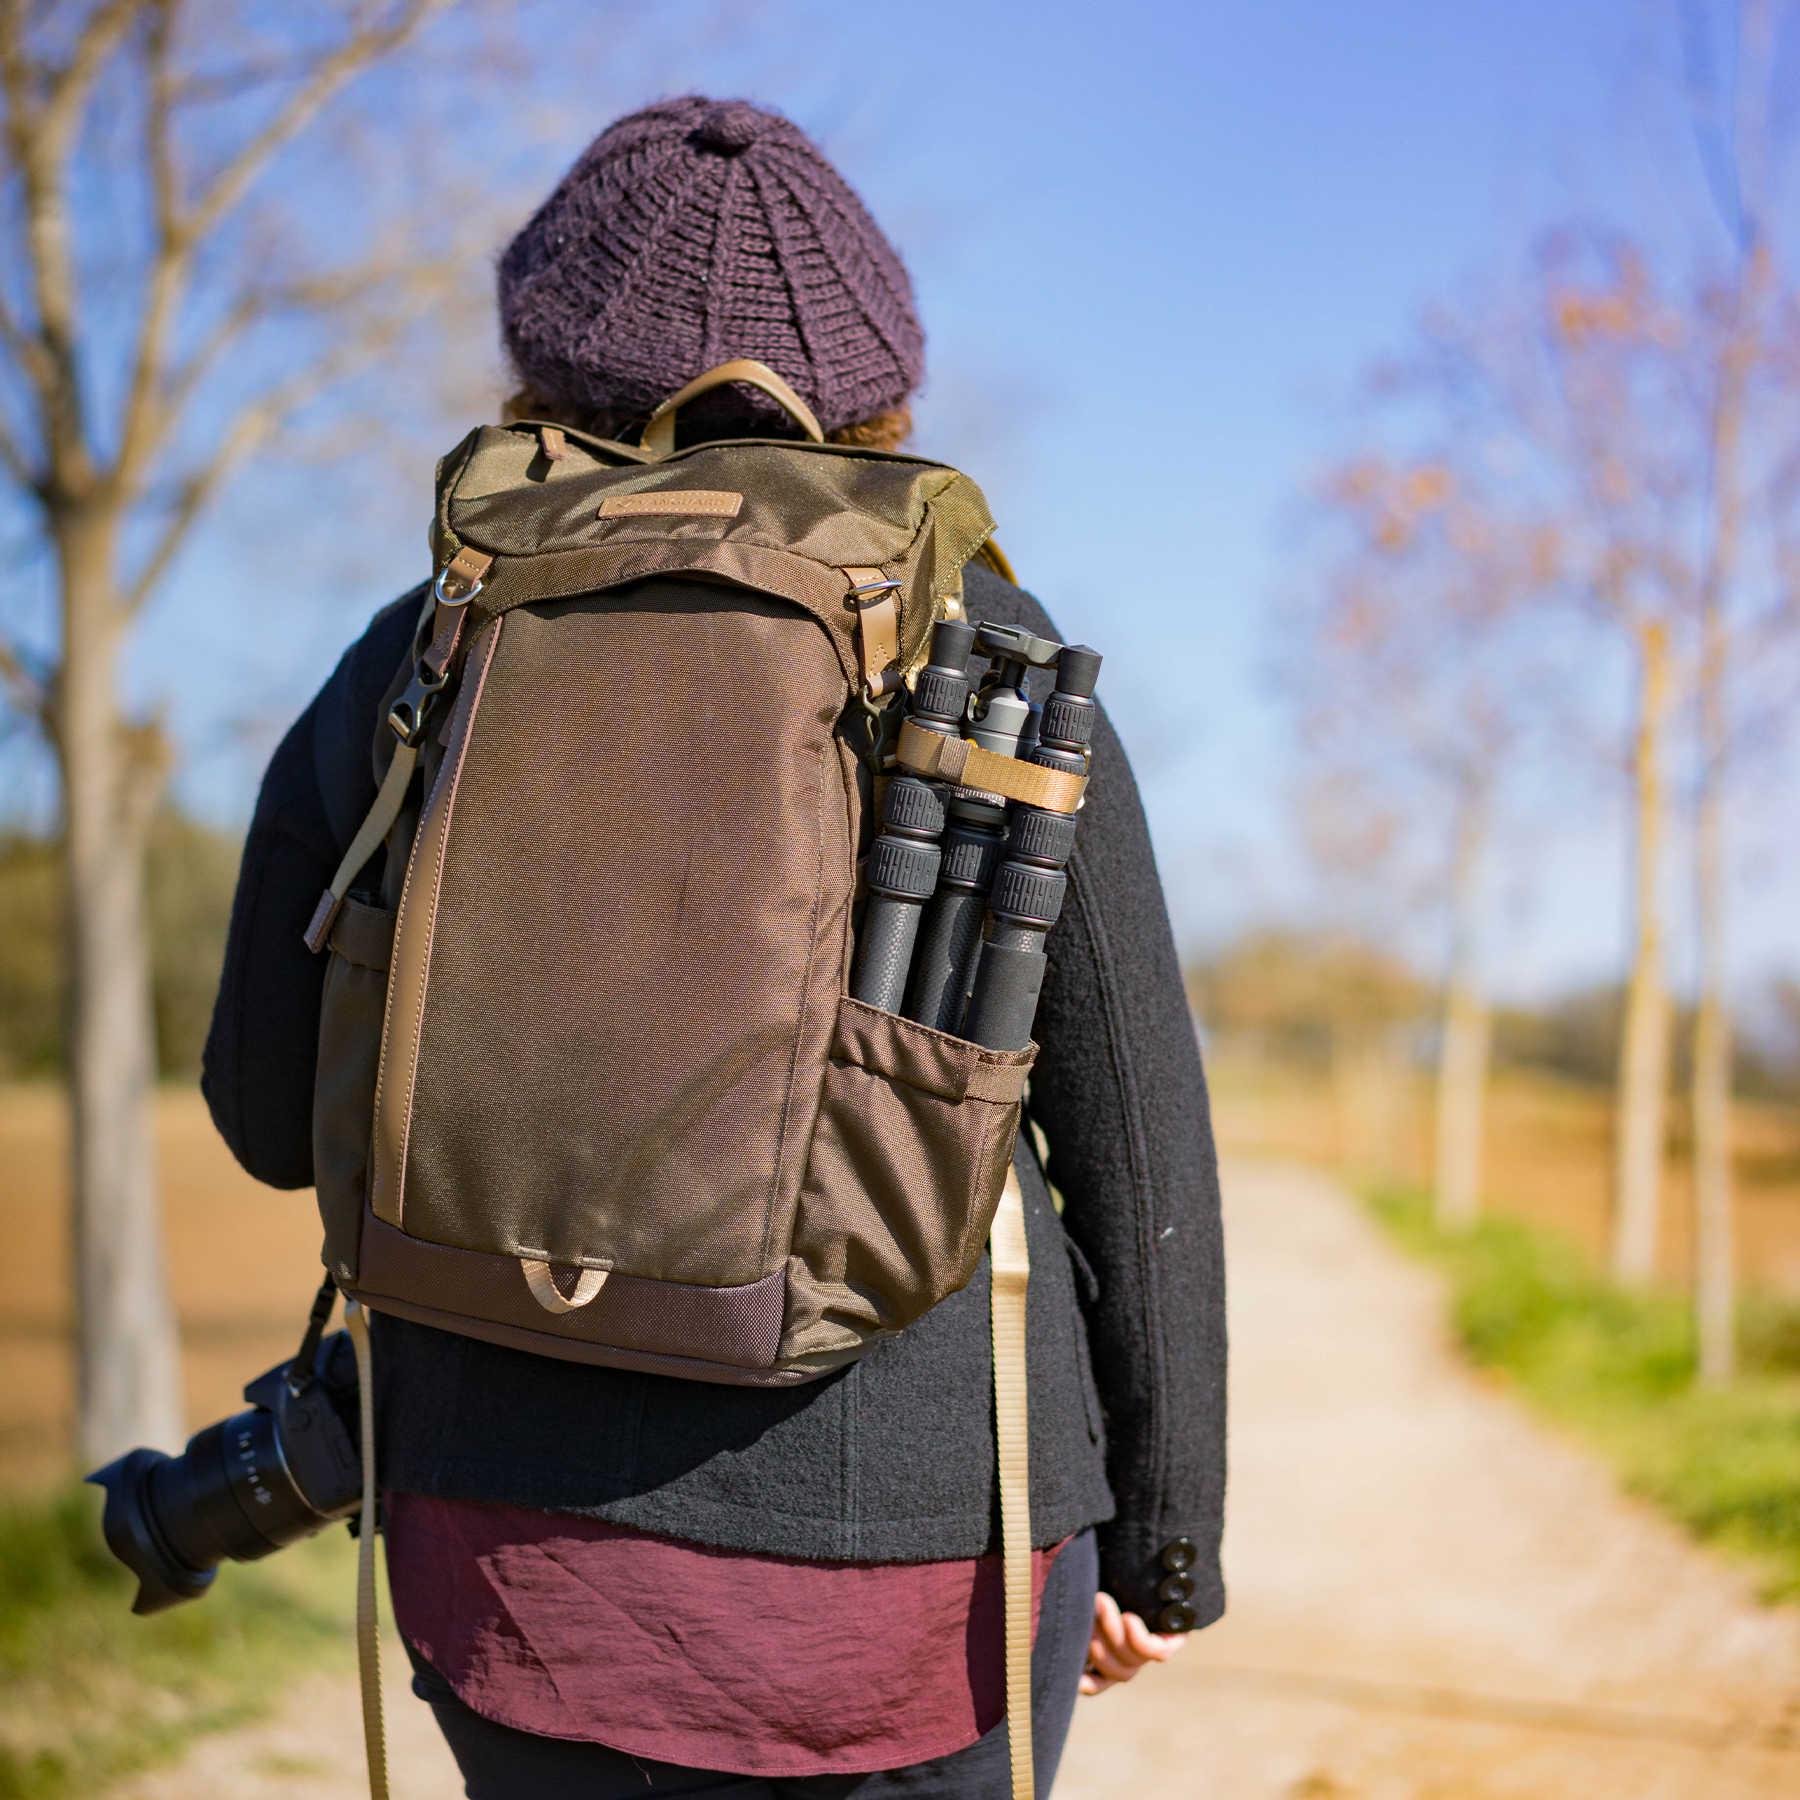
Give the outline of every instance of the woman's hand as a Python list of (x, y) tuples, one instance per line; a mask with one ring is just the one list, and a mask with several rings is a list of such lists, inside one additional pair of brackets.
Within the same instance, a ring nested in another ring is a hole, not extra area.
[(1094, 1628), (1088, 1651), (1088, 1666), (1079, 1682), (1082, 1695), (1096, 1695), (1117, 1684), (1129, 1681), (1148, 1664), (1166, 1662), (1185, 1646), (1187, 1634), (1160, 1635), (1150, 1631), (1138, 1614), (1122, 1613), (1112, 1596), (1103, 1591), (1095, 1595)]

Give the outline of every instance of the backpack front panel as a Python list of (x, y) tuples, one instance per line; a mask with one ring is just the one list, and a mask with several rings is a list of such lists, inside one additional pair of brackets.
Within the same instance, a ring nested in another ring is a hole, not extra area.
[[(841, 924), (854, 876), (850, 813), (834, 732), (847, 693), (831, 646), (812, 619), (778, 602), (691, 582), (659, 581), (640, 588), (510, 613), (496, 623), (464, 740), (447, 756), (422, 823), (400, 915), (377, 1116), (374, 1214), (409, 1235), (454, 1248), (686, 1284), (731, 1287), (762, 1279), (780, 1262), (770, 1247), (790, 1133), (804, 1146), (812, 1113), (794, 1078), (816, 955), (831, 986), (841, 978)], [(417, 997), (397, 987), (407, 970), (419, 973)]]
[(448, 714), (425, 745), (423, 809), (401, 812), (369, 938), (391, 930), (391, 956), (332, 935), (321, 1065), (315, 1140), (329, 1251), (340, 1285), (376, 1309), (554, 1356), (735, 1383), (790, 1384), (840, 1366), (968, 1281), (998, 1202), (1032, 1051), (1001, 1055), (861, 1005), (846, 993), (859, 840), (868, 834), (854, 585), (872, 567), (899, 581), (901, 665), (920, 658), (932, 618), (955, 606), (962, 562), (990, 527), (977, 489), (953, 472), (915, 460), (784, 444), (687, 451), (652, 468), (537, 455), (524, 433), (482, 430), (445, 462), (437, 539), (441, 561), (465, 544), (487, 559)]

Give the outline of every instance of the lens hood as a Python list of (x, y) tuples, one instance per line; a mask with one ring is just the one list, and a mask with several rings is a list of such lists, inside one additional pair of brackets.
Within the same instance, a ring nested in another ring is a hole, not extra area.
[(152, 1472), (172, 1459), (160, 1451), (140, 1447), (86, 1477), (87, 1482), (103, 1487), (106, 1495), (102, 1528), (107, 1548), (139, 1581), (132, 1607), (133, 1614), (150, 1615), (203, 1595), (216, 1577), (216, 1568), (193, 1570), (172, 1551), (159, 1532), (147, 1495)]

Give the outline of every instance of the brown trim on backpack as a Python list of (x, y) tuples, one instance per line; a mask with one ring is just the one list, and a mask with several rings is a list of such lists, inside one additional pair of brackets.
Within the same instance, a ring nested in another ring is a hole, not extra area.
[(465, 543), (448, 562), (443, 580), (444, 599), (453, 602), (470, 598), (472, 591), (479, 586), (494, 562), (494, 556)]
[(405, 1161), (429, 967), (449, 825), (464, 754), (503, 625), (503, 618), (484, 628), (473, 640), (446, 739), (444, 760), (426, 806), (414, 844), (398, 908), (375, 1099), (372, 1204), (377, 1216), (397, 1226), (401, 1219)]

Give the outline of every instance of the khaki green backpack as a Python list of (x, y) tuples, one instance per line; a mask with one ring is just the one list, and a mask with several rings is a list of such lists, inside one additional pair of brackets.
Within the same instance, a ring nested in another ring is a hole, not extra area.
[[(370, 1309), (564, 1359), (737, 1384), (797, 1384), (838, 1368), (969, 1282), (995, 1223), (996, 1353), (1009, 1568), (1009, 1700), (1021, 1723), (1029, 1705), (1029, 1527), (1024, 1498), (1023, 1229), (1010, 1165), (1032, 1051), (996, 1052), (858, 1002), (847, 991), (858, 876), (891, 709), (940, 618), (960, 616), (963, 566), (988, 546), (993, 523), (977, 486), (954, 470), (913, 456), (827, 444), (792, 390), (759, 364), (728, 363), (671, 397), (634, 447), (530, 422), (475, 430), (439, 466), (433, 545), (437, 577), (391, 701), (380, 795), (315, 913), (306, 941), (327, 956), (313, 1140), (327, 1264), (343, 1293)], [(713, 385), (746, 380), (778, 396), (807, 440), (734, 440), (673, 449), (676, 408)], [(1020, 1723), (1015, 1764), (1030, 1794), (1029, 1731)], [(380, 886), (358, 881), (385, 845)]]

